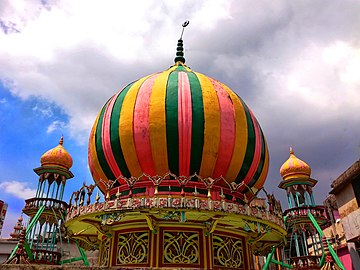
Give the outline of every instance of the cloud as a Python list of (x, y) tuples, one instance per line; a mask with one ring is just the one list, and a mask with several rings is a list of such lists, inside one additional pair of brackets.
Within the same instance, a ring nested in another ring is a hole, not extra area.
[(49, 106), (45, 106), (38, 104), (36, 104), (32, 109), (33, 111), (38, 113), (42, 116), (48, 118), (52, 117), (54, 114), (52, 110)]
[(46, 131), (47, 134), (48, 132), (48, 134), (53, 132), (57, 130), (61, 130), (59, 131), (66, 129), (67, 126), (65, 122), (57, 120), (56, 120), (52, 122), (48, 127)]
[[(131, 1), (108, 1), (105, 6), (102, 1), (41, 1), (17, 0), (0, 2), (0, 20), (18, 31), (0, 31), (0, 78), (13, 95), (25, 99), (36, 97), (57, 105), (69, 118), (64, 122), (57, 119), (47, 127), (48, 133), (65, 128), (79, 143), (86, 144), (90, 129), (100, 108), (110, 96), (130, 82), (154, 72), (164, 70), (170, 66), (175, 55), (176, 42), (181, 32), (181, 23), (188, 19), (190, 23), (184, 33), (186, 61), (194, 70), (213, 77), (226, 84), (239, 94), (250, 107), (260, 122), (269, 143), (271, 162), (268, 183), (274, 185), (279, 176), (278, 169), (288, 156), (288, 146), (292, 146), (308, 164), (319, 169), (318, 175), (325, 178), (347, 168), (351, 161), (359, 157), (359, 143), (360, 124), (356, 126), (360, 104), (360, 75), (359, 34), (357, 26), (360, 22), (358, 1), (331, 1), (324, 6), (324, 1), (292, 1), (278, 0), (270, 2), (236, 1)], [(331, 170), (325, 167), (331, 163)]]
[(23, 199), (27, 199), (35, 196), (37, 190), (29, 188), (27, 183), (26, 182), (12, 181), (6, 181), (1, 183), (0, 184), (0, 188), (2, 192), (10, 194), (18, 198)]

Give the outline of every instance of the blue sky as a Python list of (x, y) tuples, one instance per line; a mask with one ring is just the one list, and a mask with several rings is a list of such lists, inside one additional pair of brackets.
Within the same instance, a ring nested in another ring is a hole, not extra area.
[(98, 112), (107, 99), (130, 82), (152, 73), (165, 70), (173, 63), (177, 40), (181, 32), (181, 24), (186, 20), (191, 21), (184, 34), (185, 61), (192, 69), (221, 81), (237, 92), (252, 110), (259, 121), (267, 139), (270, 155), (270, 168), (265, 187), (285, 203), (285, 193), (276, 187), (280, 181), (279, 168), (289, 156), (289, 146), (293, 147), (296, 155), (312, 167), (312, 177), (320, 180), (315, 190), (317, 203), (322, 203), (330, 190), (330, 183), (360, 157), (360, 49), (359, 18), (360, 2), (355, 0), (296, 0), (254, 1), (250, 0), (198, 1), (172, 1), (142, 0), (126, 1), (108, 0), (104, 6), (103, 1), (71, 0), (2, 0), (0, 4), (0, 175), (1, 199), (10, 204), (2, 236), (7, 236), (20, 214), (25, 198), (32, 195), (37, 185), (37, 176), (32, 170), (40, 165), (40, 158), (43, 153), (57, 145), (61, 134), (65, 137), (64, 146), (73, 157), (74, 164), (71, 170), (76, 177), (67, 183), (65, 200), (85, 182), (92, 182), (87, 165), (87, 143), (91, 127)]
[(64, 196), (65, 200), (68, 200), (72, 192), (79, 188), (83, 182), (92, 183), (92, 179), (90, 174), (87, 169), (87, 145), (78, 143), (67, 134), (66, 124), (68, 121), (68, 117), (59, 106), (43, 99), (33, 97), (23, 100), (11, 94), (9, 90), (2, 84), (0, 84), (0, 168), (1, 174), (0, 179), (1, 199), (8, 204), (8, 217), (5, 221), (4, 230), (3, 234), (6, 235), (12, 228), (14, 218), (18, 218), (24, 205), (24, 199), (34, 196), (38, 182), (38, 177), (32, 169), (40, 167), (40, 158), (42, 154), (51, 148), (57, 145), (62, 134), (65, 138), (64, 146), (73, 155), (73, 160), (76, 166), (70, 170), (78, 177), (71, 179), (67, 182), (66, 192)]

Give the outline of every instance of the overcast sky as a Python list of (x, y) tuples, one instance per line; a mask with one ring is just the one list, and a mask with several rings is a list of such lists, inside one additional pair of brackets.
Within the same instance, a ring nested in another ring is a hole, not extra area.
[(73, 171), (75, 178), (69, 181), (66, 189), (65, 200), (85, 182), (93, 183), (87, 165), (87, 145), (90, 129), (99, 110), (109, 97), (130, 82), (152, 73), (165, 70), (173, 64), (177, 40), (181, 32), (181, 24), (186, 20), (191, 21), (184, 34), (186, 64), (194, 70), (223, 82), (240, 95), (257, 117), (268, 141), (270, 156), (270, 169), (265, 188), (282, 200), (285, 209), (285, 192), (276, 187), (280, 181), (279, 168), (289, 156), (289, 146), (293, 147), (296, 155), (311, 166), (313, 178), (319, 181), (315, 189), (316, 202), (320, 204), (329, 192), (331, 182), (360, 157), (360, 1), (331, 1), (165, 1), (112, 1), (0, 0), (0, 189), (0, 199), (10, 204), (2, 237), (7, 236), (21, 212), (25, 198), (34, 196), (38, 180), (37, 176), (32, 170), (40, 165), (40, 157), (47, 150), (57, 145), (62, 133), (66, 139), (64, 145), (74, 159)]

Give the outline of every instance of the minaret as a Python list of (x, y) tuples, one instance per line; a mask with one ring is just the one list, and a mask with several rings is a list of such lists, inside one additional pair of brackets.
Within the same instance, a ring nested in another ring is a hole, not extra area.
[(11, 233), (10, 234), (11, 239), (18, 240), (20, 239), (20, 235), (23, 228), (24, 228), (23, 225), (23, 220), (22, 216), (20, 216), (14, 227), (14, 231)]
[[(300, 159), (296, 157), (292, 148), (290, 148), (290, 156), (280, 169), (280, 174), (283, 179), (279, 185), (279, 188), (286, 190), (289, 209), (284, 212), (286, 226), (288, 234), (288, 246), (285, 250), (285, 255), (289, 261), (287, 262), (292, 265), (297, 269), (303, 269), (300, 267), (314, 267), (310, 269), (317, 269), (321, 257), (323, 252), (322, 243), (322, 232), (316, 230), (321, 228), (317, 225), (324, 225), (327, 221), (326, 213), (324, 207), (315, 205), (314, 195), (312, 190), (318, 181), (311, 178), (311, 170), (310, 166)], [(310, 214), (314, 219), (313, 221), (310, 217)]]
[[(38, 263), (57, 264), (61, 258), (61, 254), (57, 248), (60, 227), (61, 223), (65, 216), (65, 212), (68, 206), (67, 203), (62, 200), (65, 186), (67, 180), (73, 177), (73, 173), (69, 170), (73, 164), (72, 158), (63, 146), (63, 137), (61, 137), (59, 144), (42, 155), (41, 160), (41, 167), (35, 168), (35, 173), (39, 175), (39, 180), (36, 194), (34, 198), (27, 199), (23, 212), (30, 217), (30, 221), (29, 225), (33, 225), (31, 231), (27, 232), (28, 243), (32, 251), (34, 257), (31, 263)], [(30, 224), (35, 222), (37, 224)]]

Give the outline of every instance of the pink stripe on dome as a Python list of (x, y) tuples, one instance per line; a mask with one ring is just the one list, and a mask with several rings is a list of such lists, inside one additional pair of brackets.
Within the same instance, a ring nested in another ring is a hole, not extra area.
[(218, 157), (222, 157), (217, 159), (213, 173), (213, 177), (216, 178), (221, 176), (225, 176), (229, 167), (233, 153), (233, 151), (235, 144), (235, 110), (232, 102), (226, 90), (222, 87), (220, 83), (215, 80), (210, 79), (216, 91), (219, 103), (220, 109), (220, 140), (218, 152)]
[(116, 100), (121, 91), (120, 90), (117, 94), (112, 97), (105, 111), (104, 118), (102, 125), (102, 145), (104, 153), (106, 160), (110, 167), (110, 168), (115, 176), (116, 177), (122, 176), (122, 172), (120, 170), (118, 166), (111, 147), (110, 130), (110, 123), (112, 111)]
[(255, 136), (255, 148), (253, 161), (248, 172), (243, 181), (246, 185), (247, 184), (251, 181), (255, 174), (259, 165), (259, 164), (261, 157), (261, 151), (262, 145), (260, 129), (259, 125), (253, 114), (251, 110), (249, 108), (249, 111), (251, 115), (252, 120), (254, 124)]
[(150, 99), (154, 83), (158, 75), (154, 75), (146, 79), (143, 83), (139, 89), (136, 99), (134, 110), (133, 126), (134, 134), (134, 142), (137, 155), (139, 163), (143, 172), (152, 175), (156, 175), (155, 167), (152, 155), (150, 138), (149, 127), (150, 123), (149, 119), (150, 103)]
[(179, 146), (179, 175), (184, 176), (188, 176), (190, 171), (191, 146), (192, 126), (192, 104), (190, 86), (189, 80), (187, 74), (184, 72), (179, 72), (178, 75), (178, 124)]

